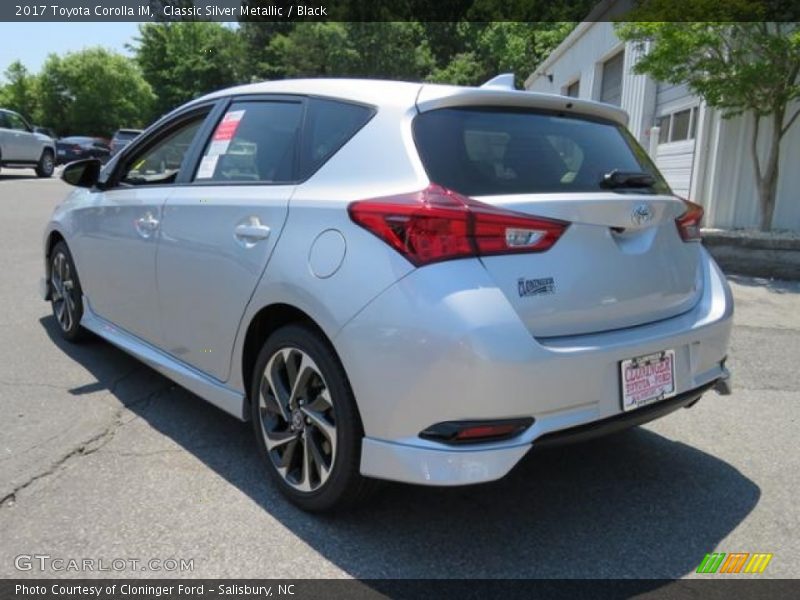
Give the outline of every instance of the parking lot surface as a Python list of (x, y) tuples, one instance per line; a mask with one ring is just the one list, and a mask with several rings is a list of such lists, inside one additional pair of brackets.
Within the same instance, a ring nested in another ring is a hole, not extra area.
[[(706, 552), (767, 552), (775, 555), (762, 577), (796, 577), (800, 566), (800, 450), (798, 446), (800, 407), (800, 283), (731, 277), (737, 305), (729, 364), (734, 374), (734, 394), (725, 398), (709, 392), (697, 405), (640, 428), (582, 445), (531, 452), (505, 479), (494, 483), (455, 489), (436, 489), (390, 484), (361, 511), (330, 517), (310, 516), (290, 506), (264, 476), (249, 426), (215, 409), (100, 339), (76, 347), (60, 341), (48, 304), (38, 299), (37, 286), (42, 269), (41, 233), (52, 208), (68, 190), (58, 179), (37, 180), (32, 171), (4, 169), (0, 175), (0, 476), (0, 577), (55, 576), (342, 578), (513, 577), (597, 578), (616, 577), (665, 578), (691, 577)], [(193, 569), (185, 572), (127, 568), (121, 572), (17, 571), (14, 557), (35, 554), (78, 559), (193, 560)]]

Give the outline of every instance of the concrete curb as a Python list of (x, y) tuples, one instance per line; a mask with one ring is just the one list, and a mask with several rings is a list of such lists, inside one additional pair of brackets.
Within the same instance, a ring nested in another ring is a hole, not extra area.
[(800, 237), (790, 235), (782, 236), (778, 234), (766, 236), (756, 233), (749, 235), (740, 231), (703, 230), (703, 243), (724, 271), (730, 273), (768, 278), (800, 280)]

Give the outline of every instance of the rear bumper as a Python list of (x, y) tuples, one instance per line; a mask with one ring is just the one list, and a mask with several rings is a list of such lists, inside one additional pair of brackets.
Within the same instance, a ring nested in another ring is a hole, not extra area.
[[(726, 280), (708, 254), (702, 250), (704, 288), (698, 304), (686, 313), (655, 323), (597, 334), (541, 339), (534, 338), (489, 278), (479, 261), (455, 261), (414, 271), (379, 296), (338, 333), (335, 342), (357, 399), (366, 435), (362, 453), (361, 472), (369, 476), (430, 485), (456, 485), (493, 480), (504, 476), (531, 447), (569, 431), (574, 435), (583, 425), (601, 435), (607, 427), (627, 427), (644, 417), (657, 418), (685, 399), (687, 405), (728, 375), (724, 363), (732, 324), (733, 302)], [(622, 415), (619, 376), (619, 361), (668, 349), (675, 350), (676, 398)], [(500, 442), (454, 446), (419, 438), (419, 433), (434, 423), (465, 420), (512, 419), (533, 416), (534, 424), (518, 437)]]
[(669, 399), (652, 404), (633, 411), (623, 413), (586, 424), (548, 433), (536, 439), (535, 444), (536, 448), (557, 446), (564, 444), (581, 442), (619, 432), (632, 427), (644, 424), (671, 413), (681, 408), (687, 408), (694, 405), (706, 391), (715, 386), (715, 381)]
[(362, 474), (373, 477), (423, 485), (444, 486), (468, 485), (496, 480), (506, 475), (532, 447), (545, 448), (586, 441), (625, 430), (667, 415), (681, 408), (687, 408), (696, 404), (704, 393), (716, 385), (716, 380), (700, 387), (677, 396), (633, 411), (542, 435), (531, 444), (517, 442), (512, 445), (487, 449), (479, 446), (463, 447), (435, 448), (401, 444), (366, 438), (363, 443), (361, 469)]

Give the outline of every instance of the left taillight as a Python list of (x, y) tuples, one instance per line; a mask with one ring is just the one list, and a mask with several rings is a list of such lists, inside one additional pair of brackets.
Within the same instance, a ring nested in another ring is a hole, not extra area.
[(704, 209), (699, 205), (688, 200), (682, 199), (686, 206), (686, 210), (681, 216), (676, 219), (676, 223), (680, 236), (684, 242), (697, 241), (701, 240), (700, 224), (704, 215)]
[(350, 203), (348, 209), (351, 219), (384, 241), (417, 266), (451, 259), (491, 255), (542, 252), (552, 247), (568, 227), (568, 222), (532, 216), (495, 207), (472, 199), (437, 185), (433, 184), (422, 191)]

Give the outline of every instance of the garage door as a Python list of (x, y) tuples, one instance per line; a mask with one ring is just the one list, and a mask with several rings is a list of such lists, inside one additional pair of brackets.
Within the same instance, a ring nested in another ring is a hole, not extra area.
[(623, 72), (624, 52), (620, 52), (603, 64), (600, 97), (601, 102), (613, 104), (619, 106), (621, 105), (622, 80)]
[(688, 197), (692, 179), (694, 162), (697, 113), (697, 107), (690, 107), (663, 114), (657, 118), (656, 123), (659, 128), (659, 142), (657, 147), (656, 164), (675, 193), (684, 197)]

